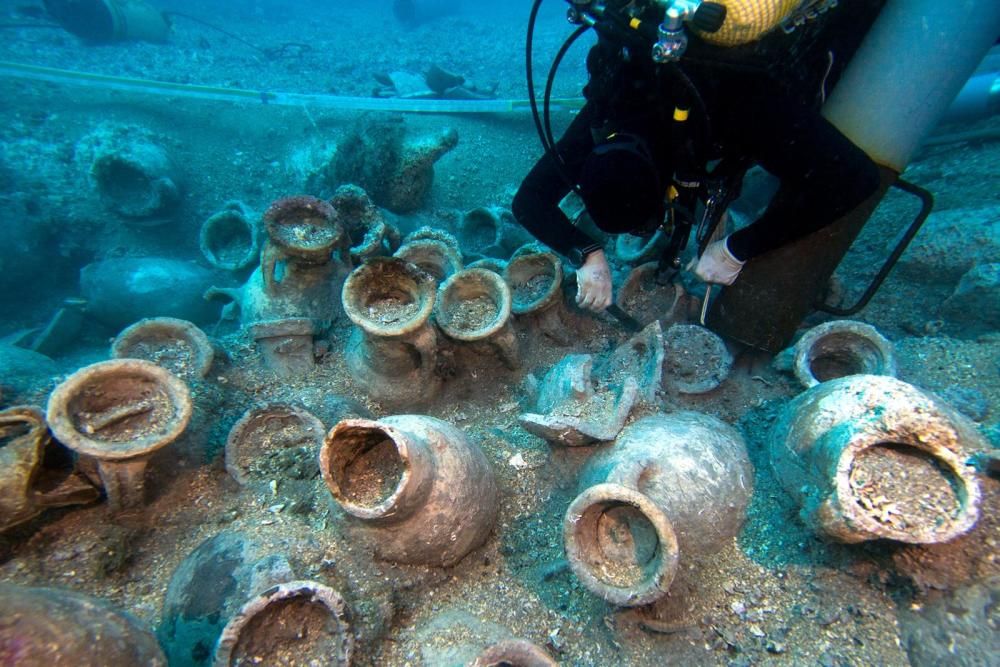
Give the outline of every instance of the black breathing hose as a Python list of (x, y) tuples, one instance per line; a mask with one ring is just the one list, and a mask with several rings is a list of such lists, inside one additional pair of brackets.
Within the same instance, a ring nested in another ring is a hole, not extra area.
[(559, 65), (566, 53), (578, 37), (588, 30), (590, 26), (581, 26), (570, 35), (560, 48), (549, 72), (543, 98), (543, 109), (540, 115), (535, 93), (533, 71), (533, 43), (534, 31), (538, 13), (543, 0), (534, 0), (528, 22), (525, 51), (525, 65), (528, 99), (537, 133), (545, 153), (550, 156), (565, 184), (573, 191), (579, 194), (579, 187), (567, 172), (565, 162), (559, 154), (551, 127), (551, 92)]
[(543, 112), (544, 128), (549, 147), (553, 152), (561, 165), (565, 164), (558, 152), (551, 126), (551, 95), (558, 69), (565, 55), (579, 37), (589, 30), (590, 26), (584, 25), (577, 28), (564, 42), (554, 58), (546, 83), (543, 101)]

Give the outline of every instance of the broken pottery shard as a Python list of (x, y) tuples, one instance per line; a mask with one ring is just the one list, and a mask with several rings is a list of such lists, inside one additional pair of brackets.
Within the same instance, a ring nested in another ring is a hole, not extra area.
[(594, 391), (589, 380), (593, 363), (592, 355), (567, 355), (548, 372), (542, 381), (536, 406), (536, 410), (540, 413), (549, 413), (559, 405), (567, 401), (584, 401), (593, 395)]
[(663, 332), (659, 321), (656, 320), (597, 364), (594, 374), (603, 384), (612, 386), (621, 382), (626, 377), (633, 377), (638, 385), (640, 400), (649, 405), (656, 405), (656, 392), (660, 389), (665, 352)]
[(585, 400), (563, 402), (548, 414), (525, 413), (519, 417), (519, 422), (525, 430), (548, 441), (569, 446), (578, 446), (613, 440), (621, 430), (638, 398), (639, 389), (635, 378), (627, 377), (617, 392), (606, 390), (594, 393), (593, 389)]

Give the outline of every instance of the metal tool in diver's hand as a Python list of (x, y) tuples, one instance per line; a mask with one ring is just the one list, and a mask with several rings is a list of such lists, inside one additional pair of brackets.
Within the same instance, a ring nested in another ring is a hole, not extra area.
[[(618, 321), (627, 332), (632, 333), (636, 333), (642, 330), (642, 326), (639, 321), (627, 313), (617, 305), (612, 303), (604, 311)], [(567, 283), (572, 287), (576, 287), (576, 275), (573, 273), (568, 276)]]
[(636, 333), (642, 330), (642, 326), (638, 320), (631, 316), (615, 304), (610, 304), (604, 311), (616, 319), (623, 327), (627, 331), (631, 333)]

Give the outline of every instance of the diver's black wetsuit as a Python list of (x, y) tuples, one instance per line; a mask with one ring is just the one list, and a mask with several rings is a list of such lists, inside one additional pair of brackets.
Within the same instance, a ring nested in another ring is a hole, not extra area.
[[(568, 177), (575, 180), (596, 139), (616, 131), (637, 134), (648, 142), (662, 177), (672, 175), (679, 154), (697, 156), (696, 163), (728, 156), (750, 158), (781, 181), (780, 189), (763, 215), (755, 222), (731, 235), (728, 249), (740, 260), (750, 259), (820, 229), (852, 210), (879, 187), (879, 171), (870, 158), (820, 115), (815, 94), (823, 77), (832, 78), (827, 62), (829, 49), (786, 65), (819, 69), (808, 94), (803, 94), (803, 81), (779, 80), (773, 68), (739, 64), (755, 57), (736, 49), (722, 50), (694, 39), (679, 69), (654, 65), (646, 56), (623, 60), (621, 47), (602, 38), (588, 56), (589, 83), (584, 92), (588, 102), (557, 143)], [(533, 235), (559, 253), (569, 256), (599, 248), (595, 241), (572, 224), (557, 206), (571, 188), (550, 154), (536, 162), (516, 194), (512, 207), (515, 217)], [(693, 103), (690, 138), (672, 136), (671, 117), (675, 103)], [(852, 52), (864, 31), (854, 26), (857, 40), (842, 49)], [(678, 153), (677, 144), (686, 140), (693, 145), (687, 153)], [(685, 78), (693, 84), (698, 96), (692, 95)], [(724, 51), (725, 62), (717, 56)]]

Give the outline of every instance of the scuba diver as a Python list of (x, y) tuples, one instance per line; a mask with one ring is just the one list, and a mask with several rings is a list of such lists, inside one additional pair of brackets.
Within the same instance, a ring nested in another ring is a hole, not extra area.
[[(705, 239), (700, 256), (689, 267), (705, 283), (732, 285), (747, 261), (827, 226), (860, 204), (878, 189), (880, 176), (876, 164), (819, 113), (820, 105), (883, 3), (858, 0), (790, 2), (786, 0), (724, 0), (718, 3), (687, 0), (571, 0), (571, 10), (596, 29), (599, 39), (586, 58), (589, 80), (584, 90), (586, 103), (563, 134), (527, 174), (513, 200), (512, 211), (523, 228), (577, 265), (577, 305), (599, 313), (612, 303), (611, 271), (602, 246), (567, 217), (559, 205), (570, 192), (578, 194), (595, 226), (605, 233), (647, 236), (662, 228), (673, 239), (660, 265), (675, 274), (688, 236), (675, 233), (680, 226), (690, 229), (698, 202), (711, 204), (712, 184), (729, 184), (725, 205), (734, 198), (746, 169), (755, 163), (780, 180), (780, 187), (763, 214), (752, 223), (712, 243)], [(738, 18), (739, 5), (750, 5), (751, 15), (781, 17), (749, 41), (732, 35), (747, 35), (747, 25), (732, 25)]]

